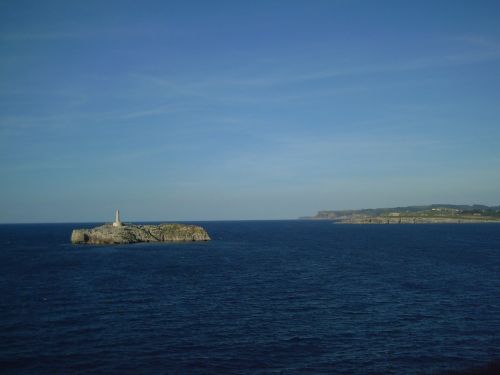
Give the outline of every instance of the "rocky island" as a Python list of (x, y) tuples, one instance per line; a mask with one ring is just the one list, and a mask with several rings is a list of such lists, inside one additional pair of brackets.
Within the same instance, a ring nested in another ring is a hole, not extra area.
[(106, 224), (90, 229), (73, 229), (71, 236), (71, 242), (74, 244), (125, 244), (143, 242), (204, 241), (209, 241), (210, 237), (204, 228), (195, 225), (179, 224), (139, 225), (121, 223), (119, 216), (119, 210), (116, 213), (116, 220), (111, 224)]
[(301, 218), (312, 220), (330, 220), (335, 223), (344, 224), (427, 224), (450, 223), (500, 223), (500, 206), (470, 205), (433, 204), (424, 206), (413, 206), (385, 208), (350, 210), (338, 210), (320, 211), (315, 216)]

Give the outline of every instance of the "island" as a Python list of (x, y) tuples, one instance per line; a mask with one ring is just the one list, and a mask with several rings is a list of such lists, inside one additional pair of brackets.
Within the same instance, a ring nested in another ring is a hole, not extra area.
[(204, 228), (194, 225), (171, 223), (166, 223), (155, 225), (138, 225), (121, 222), (118, 209), (117, 209), (115, 222), (90, 229), (73, 229), (71, 236), (71, 242), (74, 244), (126, 244), (142, 242), (171, 242), (176, 241), (180, 242), (193, 241), (209, 241), (210, 237)]
[(428, 224), (451, 223), (500, 223), (500, 206), (470, 205), (432, 204), (431, 205), (368, 209), (348, 210), (331, 210), (319, 211), (315, 216), (299, 218), (310, 220), (329, 220), (335, 223), (342, 224)]

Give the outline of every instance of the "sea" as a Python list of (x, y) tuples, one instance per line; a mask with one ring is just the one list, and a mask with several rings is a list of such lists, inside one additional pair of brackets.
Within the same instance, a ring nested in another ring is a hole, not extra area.
[(325, 221), (296, 221), (227, 221), (194, 223), (205, 227), (213, 240), (208, 242), (131, 244), (127, 245), (71, 245), (69, 239), (73, 228), (92, 227), (100, 223), (64, 224), (0, 225), (0, 374), (439, 374), (451, 369), (475, 368), (500, 359), (500, 224), (340, 225)]

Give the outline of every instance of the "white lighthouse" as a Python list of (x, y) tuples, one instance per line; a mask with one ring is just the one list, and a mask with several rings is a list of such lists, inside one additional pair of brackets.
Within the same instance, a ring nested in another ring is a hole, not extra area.
[(120, 220), (120, 213), (118, 209), (117, 208), (115, 215), (115, 220), (112, 225), (114, 226), (112, 227), (120, 227), (122, 226), (122, 222)]

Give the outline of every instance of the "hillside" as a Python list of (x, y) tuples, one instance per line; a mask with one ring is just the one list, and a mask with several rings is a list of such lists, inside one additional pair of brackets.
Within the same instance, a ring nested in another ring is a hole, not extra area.
[(430, 205), (369, 209), (349, 210), (330, 210), (320, 211), (314, 216), (303, 219), (322, 220), (330, 220), (340, 223), (353, 223), (357, 224), (372, 223), (462, 223), (490, 222), (500, 221), (500, 206), (468, 205), (434, 204)]

